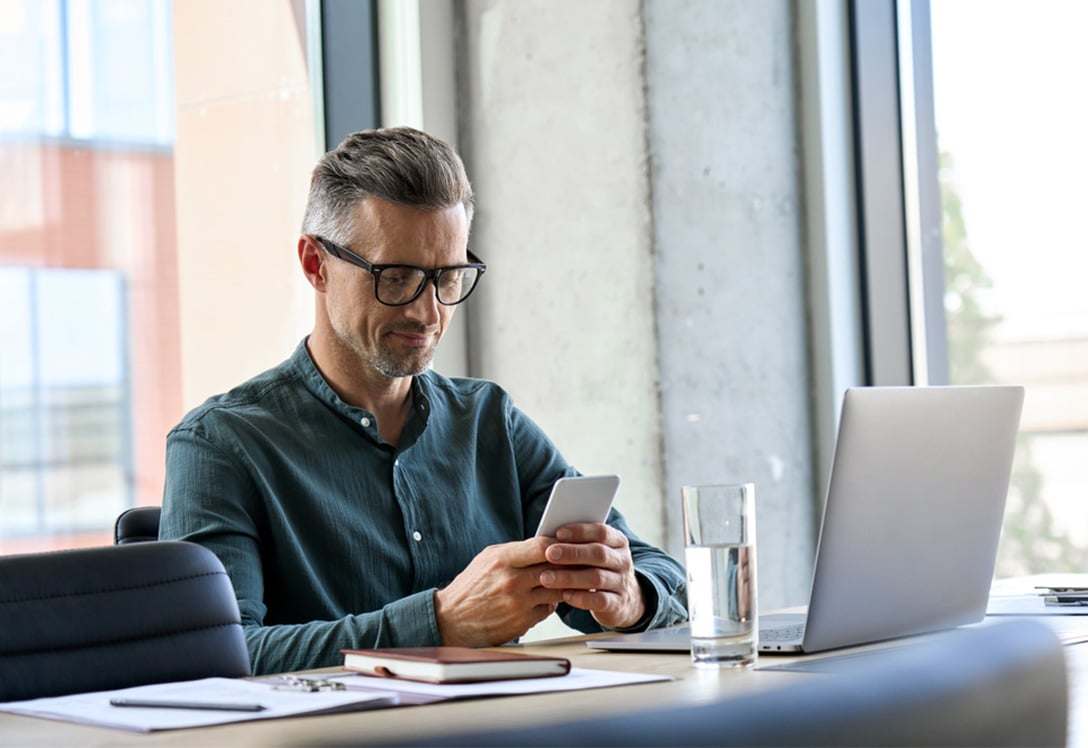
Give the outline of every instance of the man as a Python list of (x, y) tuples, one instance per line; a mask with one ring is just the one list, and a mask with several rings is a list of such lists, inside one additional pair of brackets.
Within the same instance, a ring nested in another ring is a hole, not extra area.
[(554, 481), (576, 473), (540, 429), (494, 383), (473, 379), (449, 379), (428, 368), (458, 305), (470, 295), (486, 269), (467, 249), (474, 198), (461, 161), (446, 144), (409, 127), (355, 133), (321, 159), (315, 169), (297, 252), (303, 272), (316, 293), (315, 328), (285, 363), (196, 408), (168, 435), (166, 476), (160, 537), (203, 543), (220, 557), (233, 581), (256, 674), (340, 664), (344, 648), (437, 645), (489, 646), (514, 640), (554, 611), (579, 631), (640, 630), (686, 620), (685, 576), (682, 567), (668, 555), (637, 539), (615, 510), (605, 524), (568, 524), (553, 538), (532, 537)]

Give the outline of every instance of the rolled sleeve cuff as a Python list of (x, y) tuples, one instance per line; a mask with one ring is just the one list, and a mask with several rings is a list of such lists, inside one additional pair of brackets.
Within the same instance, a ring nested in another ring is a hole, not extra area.
[(382, 639), (392, 642), (392, 646), (404, 647), (433, 646), (441, 645), (441, 641), (435, 613), (434, 596), (436, 590), (432, 588), (408, 596), (388, 604), (384, 610), (385, 625), (389, 628), (388, 636)]

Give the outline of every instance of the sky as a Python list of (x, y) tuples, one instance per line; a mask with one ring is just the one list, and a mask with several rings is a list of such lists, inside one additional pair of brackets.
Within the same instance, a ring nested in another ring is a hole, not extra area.
[(1082, 40), (1088, 25), (1088, 0), (931, 0), (934, 71), (934, 90), (939, 149), (952, 153), (955, 166), (955, 182), (963, 201), (969, 247), (995, 282), (990, 301), (1017, 332), (1032, 336), (1067, 332), (1070, 327), (1088, 336), (1088, 141), (1088, 47)]

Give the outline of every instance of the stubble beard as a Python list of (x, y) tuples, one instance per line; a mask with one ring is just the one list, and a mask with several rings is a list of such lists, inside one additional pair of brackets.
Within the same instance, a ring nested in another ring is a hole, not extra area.
[[(388, 334), (380, 337), (376, 349), (370, 348), (360, 336), (345, 326), (338, 325), (334, 320), (333, 330), (341, 345), (353, 352), (356, 359), (360, 364), (370, 365), (371, 369), (382, 376), (393, 379), (420, 375), (428, 369), (436, 352), (438, 342), (437, 338), (427, 348), (412, 348), (407, 351), (401, 350), (389, 342)], [(398, 329), (403, 332), (422, 333), (424, 328), (407, 326)]]
[(438, 343), (437, 339), (432, 340), (431, 344), (424, 348), (410, 348), (405, 350), (395, 342), (391, 342), (391, 332), (422, 333), (427, 331), (421, 326), (413, 326), (409, 324), (399, 327), (380, 337), (376, 350), (366, 350), (361, 340), (355, 340), (357, 352), (375, 371), (384, 376), (393, 379), (420, 375), (428, 369), (434, 357)]
[(368, 357), (369, 362), (378, 373), (390, 378), (399, 378), (420, 375), (428, 369), (433, 359), (437, 344), (406, 354), (398, 354), (382, 341), (377, 351)]

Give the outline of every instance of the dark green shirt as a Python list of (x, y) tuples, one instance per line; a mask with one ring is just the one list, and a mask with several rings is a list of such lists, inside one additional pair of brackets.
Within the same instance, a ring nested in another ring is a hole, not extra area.
[[(341, 649), (441, 644), (433, 604), (434, 591), (450, 582), (484, 546), (531, 537), (555, 479), (576, 473), (542, 431), (492, 382), (466, 378), (450, 379), (429, 371), (413, 379), (413, 410), (395, 447), (380, 439), (373, 414), (343, 403), (316, 369), (303, 342), (289, 360), (193, 410), (168, 434), (161, 538), (189, 540), (207, 546), (223, 561), (235, 587), (255, 674), (342, 664)], [(686, 620), (685, 574), (682, 566), (665, 553), (637, 539), (614, 509), (608, 521), (627, 535), (649, 610), (634, 630), (667, 625)], [(602, 630), (589, 613), (561, 604), (558, 613), (568, 625), (585, 632)]]

